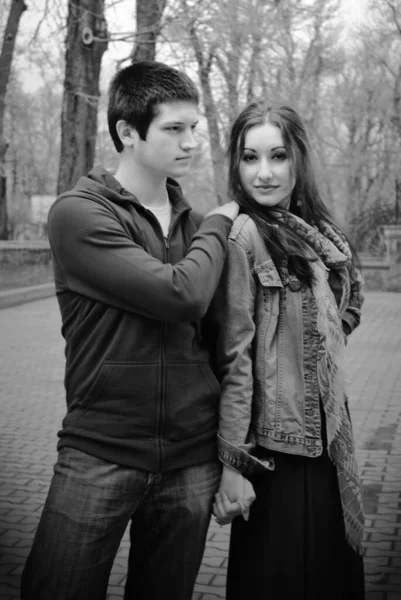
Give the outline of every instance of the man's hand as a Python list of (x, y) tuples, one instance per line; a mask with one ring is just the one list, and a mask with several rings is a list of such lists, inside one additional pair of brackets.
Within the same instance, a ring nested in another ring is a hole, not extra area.
[(231, 201), (219, 206), (208, 212), (205, 216), (206, 217), (218, 214), (224, 215), (234, 221), (238, 215), (239, 211), (239, 206), (236, 201)]
[(218, 492), (215, 496), (215, 501), (213, 505), (213, 513), (218, 524), (223, 525), (230, 523), (234, 517), (241, 514), (247, 521), (249, 517), (249, 509), (256, 497), (251, 483), (239, 473), (224, 464), (222, 476)]

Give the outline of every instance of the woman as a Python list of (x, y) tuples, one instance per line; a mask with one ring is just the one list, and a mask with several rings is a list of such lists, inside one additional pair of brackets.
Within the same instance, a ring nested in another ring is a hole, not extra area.
[[(220, 488), (215, 500), (214, 513), (221, 524), (230, 522), (234, 514), (243, 513), (247, 520), (237, 515), (232, 524), (227, 584), (227, 600), (299, 600), (362, 600), (364, 593), (362, 551), (363, 513), (350, 417), (344, 385), (343, 361), (346, 338), (359, 323), (362, 301), (360, 276), (347, 240), (332, 220), (318, 193), (310, 158), (309, 144), (304, 126), (298, 114), (287, 106), (270, 107), (262, 103), (251, 103), (238, 117), (232, 128), (229, 151), (229, 181), (231, 194), (243, 209), (231, 230), (226, 267), (212, 309), (217, 332), (216, 368), (222, 385), (220, 417), (219, 452), (224, 466)], [(250, 483), (254, 486), (256, 498), (249, 511)]]

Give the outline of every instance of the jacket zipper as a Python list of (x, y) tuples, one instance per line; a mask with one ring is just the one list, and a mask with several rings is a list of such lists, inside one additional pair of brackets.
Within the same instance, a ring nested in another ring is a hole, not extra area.
[[(166, 358), (165, 351), (167, 332), (167, 324), (163, 320), (161, 327), (161, 380), (160, 399), (158, 415), (158, 421), (157, 440), (159, 452), (158, 467), (159, 474), (163, 471), (164, 465), (163, 445), (162, 443), (163, 435), (166, 410), (165, 404), (166, 392), (166, 378), (167, 374), (166, 365)], [(158, 228), (163, 238), (164, 243), (165, 257), (165, 263), (168, 263), (170, 258), (169, 254), (170, 246), (169, 239), (178, 222), (182, 216), (180, 212), (171, 223), (167, 236), (166, 237), (157, 218), (150, 210), (146, 210)]]
[[(166, 344), (167, 326), (166, 322), (162, 321), (161, 344), (161, 392), (158, 434), (159, 456), (159, 462), (158, 460), (159, 467), (158, 471), (160, 474), (163, 470), (164, 465), (163, 446), (162, 442), (166, 409), (165, 405), (166, 391), (166, 378), (167, 374), (165, 348)], [(168, 238), (163, 235), (165, 250), (166, 263), (169, 263), (169, 251), (170, 247)]]

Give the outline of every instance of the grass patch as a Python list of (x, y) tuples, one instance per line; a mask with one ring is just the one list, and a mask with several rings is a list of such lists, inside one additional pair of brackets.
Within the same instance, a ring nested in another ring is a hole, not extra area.
[(4, 291), (12, 289), (31, 286), (54, 282), (52, 266), (51, 264), (22, 264), (18, 265), (10, 264), (0, 264), (0, 291)]

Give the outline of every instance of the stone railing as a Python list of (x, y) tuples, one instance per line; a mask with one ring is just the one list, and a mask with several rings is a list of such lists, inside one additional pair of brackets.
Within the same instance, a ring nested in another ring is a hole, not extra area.
[(13, 264), (17, 265), (22, 264), (48, 264), (51, 260), (51, 256), (50, 247), (48, 241), (37, 241), (30, 240), (26, 241), (0, 241), (0, 264)]
[[(379, 257), (366, 254), (360, 254), (360, 259), (366, 290), (401, 291), (401, 225), (389, 225), (383, 227), (383, 233), (386, 249), (385, 254)], [(0, 263), (17, 264), (48, 264), (51, 260), (50, 246), (47, 240), (37, 241), (0, 241)]]
[(387, 225), (382, 228), (386, 251), (383, 256), (378, 257), (365, 254), (360, 254), (359, 256), (362, 268), (362, 272), (365, 282), (366, 289), (371, 290), (394, 291), (401, 292), (401, 225)]
[[(1, 268), (3, 265), (6, 271), (17, 267), (20, 265), (31, 265), (33, 270), (40, 265), (40, 268), (51, 271), (51, 255), (49, 243), (46, 241), (0, 241), (0, 278), (1, 276)], [(20, 304), (48, 297), (54, 295), (55, 291), (54, 282), (40, 284), (23, 287), (18, 286), (11, 289), (0, 290), (0, 309), (14, 306)]]

